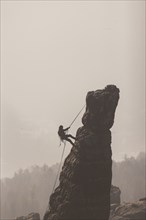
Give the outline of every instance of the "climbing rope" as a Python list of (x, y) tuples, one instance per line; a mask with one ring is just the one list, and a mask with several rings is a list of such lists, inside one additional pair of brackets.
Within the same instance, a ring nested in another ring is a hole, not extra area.
[(76, 116), (72, 122), (69, 127), (71, 127), (75, 121), (82, 111), (84, 108), (85, 106), (85, 104)]
[[(56, 177), (53, 187), (52, 192), (53, 193), (56, 186), (56, 185), (58, 178), (61, 167), (64, 154), (66, 145), (66, 141), (64, 141), (64, 145), (62, 153), (60, 162)], [(85, 106), (85, 104), (82, 108), (71, 123), (69, 127), (70, 128), (73, 124), (84, 108)], [(60, 143), (59, 147), (61, 145), (61, 141)]]
[(63, 150), (61, 157), (60, 163), (59, 166), (56, 177), (53, 187), (52, 192), (53, 193), (56, 186), (56, 185), (58, 178), (61, 167), (62, 162), (65, 150), (66, 142), (65, 140)]

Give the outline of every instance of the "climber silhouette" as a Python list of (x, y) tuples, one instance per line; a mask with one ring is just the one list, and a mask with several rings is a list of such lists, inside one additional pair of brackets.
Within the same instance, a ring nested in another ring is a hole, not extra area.
[(72, 144), (73, 145), (75, 144), (72, 142), (73, 141), (69, 139), (69, 137), (74, 139), (75, 140), (77, 139), (70, 134), (66, 134), (65, 132), (71, 127), (68, 127), (65, 129), (64, 130), (62, 125), (59, 126), (58, 134), (61, 140), (61, 141), (65, 140)]

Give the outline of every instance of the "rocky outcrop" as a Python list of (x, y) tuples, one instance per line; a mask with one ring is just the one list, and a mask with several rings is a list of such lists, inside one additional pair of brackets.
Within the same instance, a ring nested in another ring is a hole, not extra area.
[(111, 187), (110, 198), (110, 202), (111, 204), (115, 204), (119, 205), (121, 202), (120, 196), (121, 194), (121, 190), (119, 189), (120, 188), (112, 185)]
[(120, 205), (121, 200), (120, 196), (121, 194), (121, 190), (119, 189), (120, 188), (112, 185), (111, 187), (110, 196), (110, 215), (112, 215), (117, 207)]
[(145, 220), (146, 218), (146, 200), (142, 200), (134, 203), (125, 203), (117, 207), (113, 213), (111, 215), (110, 220)]
[(88, 92), (86, 99), (86, 110), (82, 119), (83, 126), (77, 130), (75, 145), (72, 148), (70, 153), (65, 160), (59, 179), (60, 183), (50, 198), (48, 209), (45, 214), (44, 220), (102, 220), (108, 220), (110, 211), (110, 193), (112, 173), (111, 146), (111, 134), (110, 129), (114, 122), (114, 117), (119, 97), (119, 89), (113, 85), (108, 85), (105, 89)]

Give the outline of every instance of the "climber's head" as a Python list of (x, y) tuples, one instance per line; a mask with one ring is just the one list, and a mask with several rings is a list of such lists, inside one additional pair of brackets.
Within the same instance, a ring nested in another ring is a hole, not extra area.
[(63, 129), (63, 126), (61, 125), (60, 124), (59, 129)]

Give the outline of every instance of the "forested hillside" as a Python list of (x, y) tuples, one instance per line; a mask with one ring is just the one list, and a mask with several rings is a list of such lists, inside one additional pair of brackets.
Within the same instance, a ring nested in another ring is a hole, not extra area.
[[(1, 219), (10, 219), (14, 218), (18, 216), (26, 215), (31, 212), (39, 212), (42, 217), (45, 212), (52, 189), (55, 180), (58, 167), (58, 164), (48, 168), (47, 164), (42, 167), (34, 166), (29, 169), (24, 170), (20, 170), (15, 174), (13, 178), (6, 178), (1, 180)], [(121, 190), (121, 195), (122, 201), (135, 201), (140, 198), (145, 196), (145, 163), (146, 157), (145, 153), (140, 153), (136, 158), (132, 158), (134, 157), (129, 158), (125, 157), (125, 159), (121, 162), (113, 162), (113, 185), (119, 186)]]

